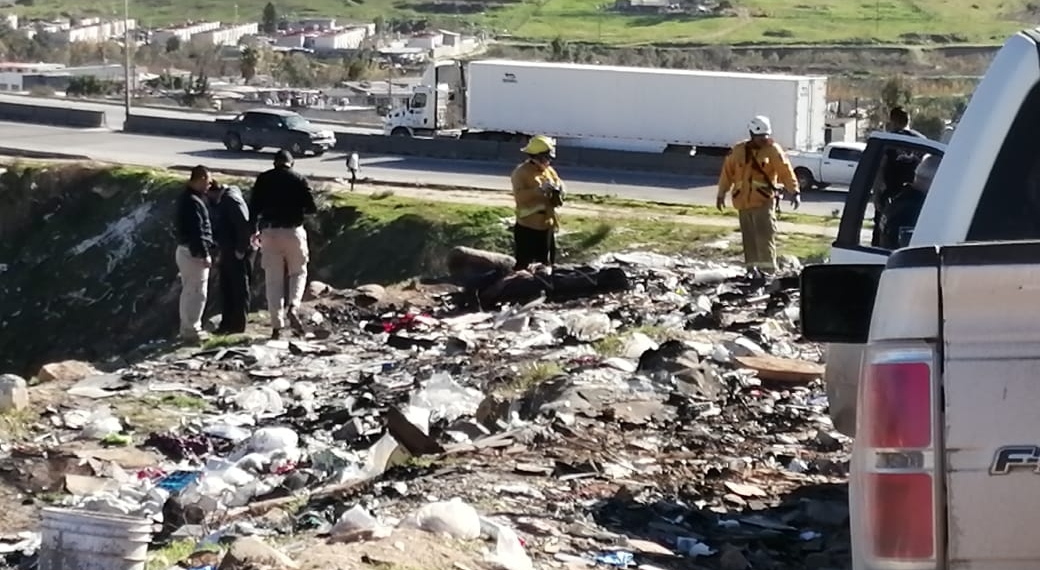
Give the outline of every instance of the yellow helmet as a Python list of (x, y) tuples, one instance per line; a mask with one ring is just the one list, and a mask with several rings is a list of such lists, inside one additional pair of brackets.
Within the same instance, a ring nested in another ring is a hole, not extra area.
[(530, 138), (529, 142), (520, 151), (529, 155), (538, 155), (547, 154), (554, 159), (556, 155), (556, 144), (553, 138), (543, 135), (537, 135)]

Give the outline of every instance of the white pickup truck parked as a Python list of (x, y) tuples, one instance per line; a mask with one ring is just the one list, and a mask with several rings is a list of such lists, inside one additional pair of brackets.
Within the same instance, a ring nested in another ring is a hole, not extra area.
[(801, 190), (822, 189), (832, 185), (842, 186), (846, 187), (850, 185), (861, 156), (866, 148), (866, 144), (855, 142), (840, 142), (827, 144), (821, 152), (807, 152), (789, 151), (788, 155), (799, 183)]
[[(1040, 121), (1040, 29), (1015, 34), (1000, 50), (977, 89), (947, 148), (938, 142), (887, 135), (871, 139), (852, 183), (829, 265), (808, 266), (802, 274), (801, 323), (805, 339), (833, 343), (827, 358), (828, 383), (834, 371), (859, 390), (850, 483), (850, 510), (854, 570), (1034, 570), (1040, 567), (1040, 542), (1033, 536), (1032, 514), (1040, 510), (1040, 414), (1036, 413), (1040, 396), (1040, 148), (1034, 137)], [(871, 236), (861, 237), (871, 184), (886, 175), (881, 161), (894, 155), (891, 151), (945, 154), (930, 185), (907, 245), (891, 253), (874, 246)], [(858, 398), (848, 390), (830, 404), (844, 406)]]

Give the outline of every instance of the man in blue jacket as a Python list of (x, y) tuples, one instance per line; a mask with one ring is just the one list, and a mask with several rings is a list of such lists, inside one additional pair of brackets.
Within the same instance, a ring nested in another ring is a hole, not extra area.
[(200, 165), (193, 168), (186, 187), (179, 197), (176, 206), (175, 228), (177, 243), (175, 258), (182, 286), (179, 308), (181, 338), (187, 342), (199, 342), (205, 335), (201, 323), (207, 300), (209, 272), (212, 265), (211, 252), (214, 248), (211, 220), (205, 196), (210, 184), (210, 173), (206, 167)]

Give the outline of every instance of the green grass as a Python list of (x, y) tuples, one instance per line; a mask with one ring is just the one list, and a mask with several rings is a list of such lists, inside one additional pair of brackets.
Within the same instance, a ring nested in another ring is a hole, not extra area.
[[(610, 196), (586, 194), (574, 194), (569, 197), (570, 201), (613, 208), (623, 208), (631, 211), (635, 215), (642, 211), (670, 215), (698, 217), (724, 217), (731, 218), (735, 221), (738, 215), (735, 209), (728, 207), (721, 211), (714, 207), (703, 205), (683, 205), (637, 200)], [(778, 218), (778, 221), (787, 223), (822, 226), (837, 226), (841, 215), (822, 216), (791, 212), (788, 205), (785, 201), (782, 206), (783, 211)]]
[(164, 570), (185, 560), (195, 552), (195, 541), (186, 539), (172, 542), (160, 549), (149, 553), (146, 570)]
[(522, 393), (537, 385), (565, 372), (558, 362), (546, 361), (535, 361), (521, 366), (517, 374), (506, 383), (498, 387), (496, 392), (500, 394), (513, 395)]
[[(567, 40), (622, 45), (657, 43), (756, 44), (848, 43), (853, 42), (917, 43), (923, 41), (992, 43), (1003, 41), (1008, 35), (1036, 19), (1026, 8), (1028, 0), (1003, 0), (995, 3), (976, 0), (802, 0), (798, 2), (781, 2), (777, 0), (737, 0), (726, 16), (700, 17), (677, 15), (624, 15), (602, 9), (614, 3), (607, 0), (525, 0), (509, 3), (499, 0), (477, 4), (486, 9), (467, 15), (457, 15), (449, 2), (424, 2), (441, 5), (441, 13), (426, 12), (418, 0), (284, 0), (274, 2), (283, 16), (331, 16), (346, 21), (370, 21), (376, 17), (425, 19), (435, 26), (459, 29), (481, 29), (518, 38), (546, 41), (560, 36)], [(131, 15), (146, 25), (160, 25), (183, 21), (186, 16), (231, 21), (235, 18), (235, 3), (218, 0), (136, 0), (130, 3)], [(15, 12), (31, 16), (53, 15), (62, 12), (113, 17), (122, 13), (122, 6), (116, 2), (87, 5), (75, 0), (36, 0), (31, 7), (19, 6)], [(238, 21), (257, 21), (267, 0), (238, 0)], [(468, 7), (478, 2), (471, 0), (457, 4)]]
[(201, 350), (209, 350), (244, 345), (250, 343), (250, 337), (246, 334), (233, 334), (229, 335), (216, 335), (209, 338), (201, 343)]

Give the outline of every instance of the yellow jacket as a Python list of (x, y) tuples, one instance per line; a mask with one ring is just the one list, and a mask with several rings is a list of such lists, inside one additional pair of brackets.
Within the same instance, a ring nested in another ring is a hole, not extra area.
[[(724, 198), (727, 193), (732, 191), (733, 208), (740, 210), (772, 205), (774, 197), (774, 188), (781, 184), (790, 193), (795, 194), (799, 192), (797, 179), (785, 152), (778, 144), (774, 143), (766, 145), (756, 150), (752, 150), (745, 140), (735, 145), (725, 159), (718, 185), (718, 198)], [(762, 169), (756, 168), (752, 160), (756, 160)]]
[(512, 191), (515, 202), (516, 225), (538, 230), (554, 229), (558, 227), (558, 221), (555, 209), (550, 194), (542, 190), (543, 183), (548, 182), (561, 187), (561, 181), (555, 170), (550, 166), (542, 166), (532, 161), (526, 161), (516, 167), (511, 176)]

